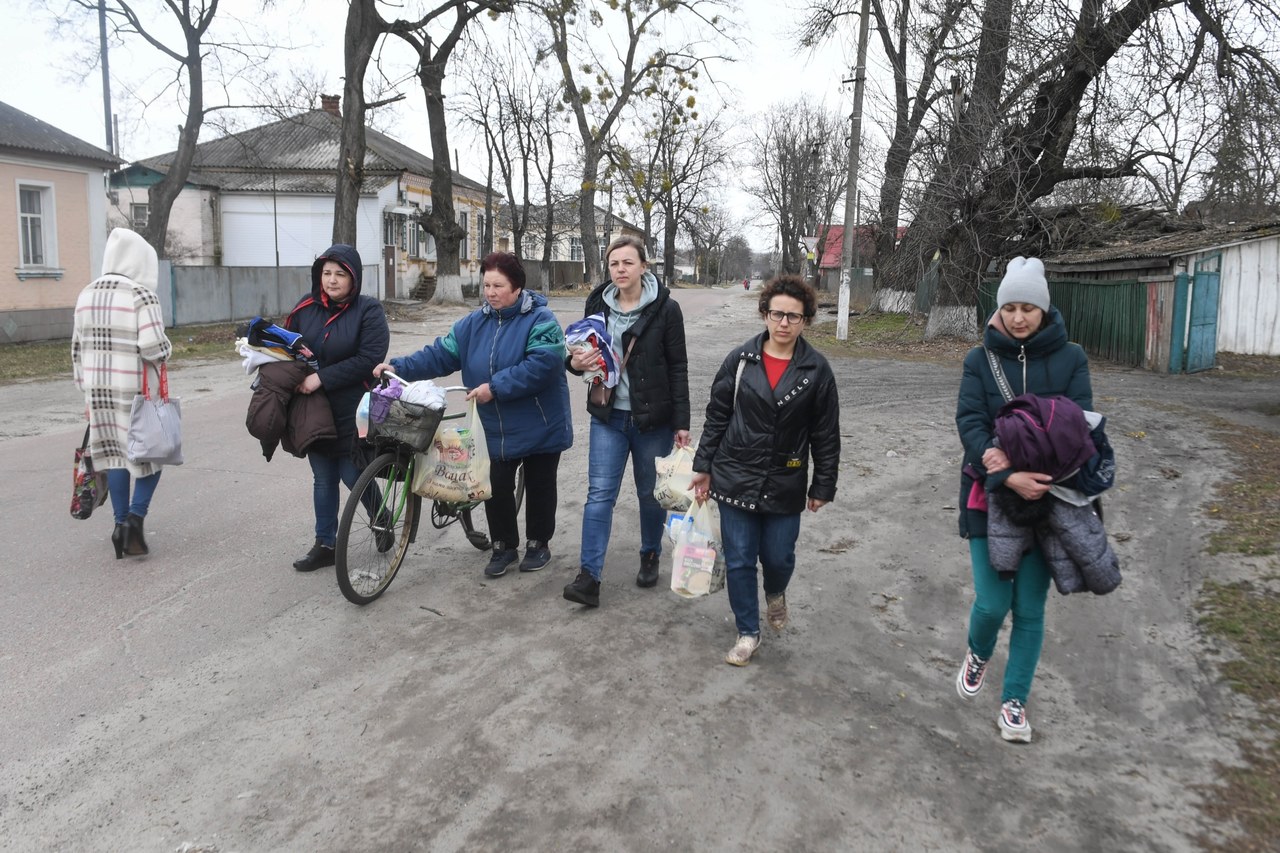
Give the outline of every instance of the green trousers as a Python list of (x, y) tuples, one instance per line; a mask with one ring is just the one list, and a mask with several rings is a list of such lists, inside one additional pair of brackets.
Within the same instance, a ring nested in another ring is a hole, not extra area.
[(1035, 548), (1023, 557), (1013, 580), (1002, 581), (991, 565), (987, 537), (972, 537), (969, 542), (976, 597), (970, 615), (968, 638), (969, 649), (984, 660), (992, 657), (1000, 629), (1007, 615), (1012, 612), (1008, 662), (1005, 671), (1001, 702), (1014, 698), (1026, 704), (1039, 659), (1044, 637), (1044, 614), (1051, 578), (1050, 572), (1039, 549)]

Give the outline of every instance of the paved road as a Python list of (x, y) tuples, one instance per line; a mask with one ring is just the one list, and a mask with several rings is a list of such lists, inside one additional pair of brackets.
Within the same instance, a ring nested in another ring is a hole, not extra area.
[[(0, 387), (0, 466), (8, 487), (0, 498), (0, 715), (0, 850), (174, 850), (184, 843), (213, 851), (344, 850), (1189, 850), (1203, 824), (1191, 787), (1211, 779), (1213, 760), (1233, 760), (1231, 708), (1194, 632), (1191, 602), (1203, 575), (1243, 572), (1241, 561), (1201, 558), (1203, 495), (1228, 467), (1225, 456), (1196, 420), (1171, 417), (1167, 396), (1225, 406), (1257, 390), (1207, 377), (1174, 379), (1121, 370), (1099, 372), (1099, 399), (1109, 407), (1126, 478), (1107, 515), (1129, 574), (1113, 597), (1053, 599), (1044, 661), (1030, 709), (1037, 742), (1020, 749), (1000, 743), (994, 724), (998, 695), (963, 704), (952, 689), (969, 599), (964, 546), (954, 535), (956, 365), (839, 360), (845, 440), (839, 499), (805, 523), (790, 626), (743, 671), (720, 663), (734, 632), (724, 596), (691, 603), (633, 585), (638, 542), (634, 495), (623, 493), (598, 612), (568, 606), (559, 590), (573, 576), (585, 470), (586, 421), (580, 384), (573, 382), (576, 445), (562, 463), (555, 559), (545, 572), (484, 580), (482, 556), (455, 531), (424, 532), (389, 594), (366, 609), (347, 604), (329, 572), (299, 575), (288, 564), (310, 541), (309, 468), (299, 459), (264, 462), (242, 425), (248, 382), (235, 361), (182, 368), (172, 375), (184, 406), (187, 464), (165, 471), (149, 522), (150, 558), (112, 560), (108, 516), (75, 523), (66, 514), (71, 449), (79, 437), (77, 396), (68, 382)], [(751, 298), (732, 288), (678, 293), (688, 318), (694, 400), (701, 400), (723, 353), (758, 327)], [(446, 328), (452, 315), (441, 310), (422, 323), (395, 323), (392, 353), (404, 353)], [(579, 315), (578, 301), (553, 302), (563, 321)]]

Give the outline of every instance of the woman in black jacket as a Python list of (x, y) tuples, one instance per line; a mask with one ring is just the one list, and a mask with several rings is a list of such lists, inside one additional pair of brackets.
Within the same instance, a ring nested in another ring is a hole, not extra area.
[(350, 489), (361, 472), (352, 457), (356, 433), (355, 416), (361, 397), (370, 386), (373, 368), (385, 359), (389, 348), (389, 329), (383, 307), (375, 297), (361, 295), (362, 265), (358, 252), (348, 244), (333, 245), (312, 264), (312, 292), (300, 300), (283, 324), (286, 329), (300, 333), (320, 364), (318, 370), (307, 375), (296, 388), (297, 393), (310, 394), (323, 390), (331, 406), (337, 439), (313, 442), (306, 453), (313, 472), (313, 498), (315, 518), (315, 541), (309, 552), (292, 564), (297, 571), (310, 571), (334, 565), (339, 502), (339, 480)]
[[(643, 241), (629, 235), (614, 240), (605, 253), (611, 280), (597, 287), (587, 298), (584, 317), (603, 312), (610, 337), (626, 365), (619, 382), (603, 405), (588, 399), (588, 411), (591, 415), (587, 498), (583, 513), (580, 573), (564, 590), (566, 600), (592, 607), (598, 606), (600, 581), (611, 531), (612, 517), (627, 459), (630, 455), (640, 508), (641, 533), (640, 568), (635, 582), (643, 588), (657, 585), (665, 511), (654, 497), (656, 459), (670, 453), (673, 444), (688, 445), (690, 416), (687, 360), (682, 312), (668, 290), (648, 271)], [(569, 368), (578, 375), (601, 364), (600, 351), (585, 345), (569, 353)]]
[[(789, 618), (785, 593), (795, 566), (795, 548), (803, 509), (815, 512), (835, 497), (840, 451), (839, 404), (835, 378), (826, 359), (802, 338), (803, 329), (816, 313), (817, 299), (814, 290), (797, 275), (775, 277), (764, 287), (758, 304), (766, 329), (728, 354), (713, 382), (691, 484), (700, 503), (709, 497), (718, 501), (727, 572), (728, 594), (739, 636), (724, 660), (732, 665), (745, 666), (760, 644), (757, 559), (763, 570), (767, 622), (780, 632)], [(811, 457), (814, 476), (808, 477)]]

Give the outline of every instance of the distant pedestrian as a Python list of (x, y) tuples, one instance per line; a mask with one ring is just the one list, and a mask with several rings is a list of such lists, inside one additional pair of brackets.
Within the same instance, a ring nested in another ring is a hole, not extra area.
[[(612, 241), (605, 255), (611, 279), (595, 288), (587, 298), (584, 315), (605, 314), (607, 330), (625, 366), (606, 403), (597, 403), (588, 398), (590, 429), (587, 497), (583, 512), (579, 575), (563, 589), (566, 600), (592, 607), (599, 606), (600, 584), (611, 532), (613, 513), (629, 456), (640, 507), (640, 567), (635, 584), (645, 588), (657, 586), (665, 511), (655, 498), (656, 460), (670, 452), (674, 443), (685, 447), (689, 442), (690, 411), (685, 333), (680, 305), (648, 269), (643, 240), (626, 235)], [(575, 349), (569, 356), (569, 368), (579, 374), (598, 368), (602, 360), (599, 350), (588, 345)]]
[(798, 276), (784, 275), (767, 282), (760, 295), (759, 308), (765, 329), (729, 353), (713, 380), (703, 430), (693, 465), (695, 473), (691, 483), (696, 500), (714, 499), (718, 502), (727, 573), (728, 598), (735, 618), (737, 639), (724, 661), (735, 666), (746, 666), (760, 644), (758, 561), (762, 570), (768, 624), (778, 632), (788, 623), (787, 591), (795, 566), (795, 550), (803, 509), (815, 512), (835, 498), (840, 452), (839, 402), (835, 378), (827, 360), (803, 338), (803, 330), (816, 314), (817, 298), (813, 288)]
[(372, 369), (386, 357), (390, 333), (384, 310), (376, 297), (362, 295), (362, 260), (354, 246), (336, 243), (319, 256), (313, 264), (311, 273), (312, 291), (298, 302), (283, 324), (286, 329), (300, 333), (320, 366), (306, 375), (294, 391), (300, 394), (324, 393), (331, 409), (337, 437), (311, 443), (305, 452), (313, 473), (314, 544), (308, 553), (293, 562), (296, 571), (307, 572), (334, 565), (339, 503), (339, 481), (351, 489), (360, 473), (353, 456), (356, 433), (356, 411), (364, 392), (372, 386)]
[(156, 293), (158, 263), (157, 252), (138, 233), (118, 227), (110, 233), (105, 248), (101, 276), (86, 286), (78, 297), (74, 312), (72, 346), (73, 375), (78, 388), (83, 391), (89, 425), (89, 453), (95, 469), (106, 472), (115, 525), (111, 538), (116, 558), (149, 554), (143, 525), (161, 474), (160, 465), (132, 462), (127, 458), (128, 436), (133, 399), (141, 390), (145, 371), (150, 389), (159, 390), (159, 370), (172, 354), (172, 345), (166, 335), (160, 303)]
[(1005, 400), (987, 353), (995, 354), (1013, 395), (1067, 396), (1085, 410), (1093, 409), (1088, 358), (1079, 346), (1069, 342), (1063, 316), (1052, 305), (1043, 265), (1040, 259), (1017, 257), (1010, 261), (997, 292), (998, 308), (986, 325), (982, 346), (973, 348), (965, 358), (955, 420), (963, 446), (959, 524), (960, 535), (968, 540), (976, 596), (969, 617), (967, 654), (955, 680), (960, 697), (973, 698), (981, 689), (1004, 619), (1012, 612), (1008, 661), (1005, 669), (998, 723), (1003, 740), (1029, 743), (1032, 731), (1025, 710), (1044, 639), (1044, 615), (1051, 575), (1039, 546), (1026, 553), (1012, 577), (1001, 577), (992, 566), (987, 537), (987, 496), (1005, 488), (1027, 501), (1046, 500), (1053, 477), (1043, 472), (1013, 471), (1008, 457), (996, 443), (995, 420)]

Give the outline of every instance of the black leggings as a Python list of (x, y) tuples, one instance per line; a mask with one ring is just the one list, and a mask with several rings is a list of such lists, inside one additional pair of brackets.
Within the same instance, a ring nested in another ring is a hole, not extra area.
[(557, 501), (557, 475), (560, 452), (529, 455), (519, 460), (492, 460), (490, 473), (493, 496), (484, 504), (489, 527), (490, 538), (506, 549), (518, 548), (520, 540), (514, 493), (516, 470), (523, 463), (525, 488), (524, 503), (527, 535), (529, 540), (550, 541), (554, 533)]

